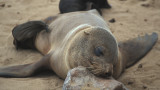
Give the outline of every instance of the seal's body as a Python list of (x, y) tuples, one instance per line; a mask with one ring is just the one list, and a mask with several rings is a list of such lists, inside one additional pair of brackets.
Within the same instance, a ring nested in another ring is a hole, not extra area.
[(60, 0), (59, 7), (60, 13), (65, 13), (79, 11), (83, 11), (88, 10), (95, 9), (101, 14), (102, 14), (100, 9), (103, 8), (110, 8), (112, 7), (108, 4), (108, 0)]
[[(159, 37), (155, 32), (151, 35), (147, 35), (143, 36), (130, 40), (124, 42), (118, 43), (113, 35), (109, 29), (106, 23), (96, 10), (92, 10), (90, 11), (85, 11), (62, 14), (55, 16), (50, 19), (46, 19), (44, 23), (40, 23), (34, 22), (31, 26), (29, 22), (18, 26), (13, 29), (14, 43), (17, 48), (19, 47), (18, 44), (22, 42), (27, 46), (25, 46), (19, 48), (28, 47), (28, 49), (31, 45), (41, 52), (44, 56), (40, 61), (30, 64), (24, 65), (14, 66), (6, 68), (0, 68), (0, 76), (21, 77), (27, 77), (33, 75), (36, 71), (42, 69), (40, 68), (45, 68), (53, 70), (59, 77), (65, 79), (68, 71), (73, 68), (79, 66), (83, 66), (87, 68), (94, 74), (98, 76), (108, 77), (111, 76), (118, 78), (127, 66), (128, 67), (136, 62), (146, 54), (153, 46)], [(25, 44), (29, 42), (24, 42), (29, 40), (34, 39), (34, 44), (29, 45)], [(31, 34), (35, 32), (37, 34)], [(23, 36), (21, 35), (23, 32)], [(46, 24), (47, 22), (48, 26)]]
[[(97, 11), (93, 10), (94, 11), (83, 12), (79, 13), (75, 12), (71, 14), (69, 13), (68, 13), (64, 15), (63, 14), (58, 16), (54, 21), (49, 24), (49, 30), (51, 30), (51, 32), (45, 36), (49, 36), (48, 39), (49, 42), (45, 42), (45, 47), (49, 47), (47, 49), (45, 48), (40, 48), (43, 46), (38, 43), (42, 43), (44, 41), (37, 41), (42, 39), (38, 39), (43, 37), (41, 35), (45, 33), (40, 33), (37, 37), (37, 39), (35, 44), (38, 50), (45, 54), (52, 53), (53, 50), (54, 52), (51, 57), (52, 68), (58, 75), (63, 77), (64, 79), (66, 76), (68, 71), (73, 68), (78, 66), (78, 64), (78, 62), (80, 66), (84, 61), (81, 62), (81, 61), (72, 60), (77, 58), (82, 59), (82, 58), (84, 59), (91, 58), (87, 56), (91, 56), (90, 53), (94, 53), (91, 51), (92, 52), (88, 52), (86, 49), (87, 52), (84, 53), (87, 57), (79, 55), (77, 55), (74, 58), (75, 55), (71, 55), (73, 54), (77, 54), (83, 49), (81, 48), (89, 49), (86, 47), (88, 47), (87, 45), (80, 47), (81, 43), (85, 44), (86, 41), (87, 43), (87, 39), (92, 35), (87, 35), (85, 34), (89, 34), (91, 33), (90, 30), (95, 29), (96, 32), (96, 29), (94, 28), (100, 29), (100, 31), (97, 31), (102, 33), (106, 32), (112, 35), (106, 23), (101, 17), (98, 13)], [(82, 36), (77, 37), (77, 33), (79, 36), (79, 33), (83, 34), (86, 35), (86, 36), (83, 37), (88, 37), (83, 40), (83, 42), (78, 42), (77, 38), (79, 38), (79, 40)], [(96, 44), (93, 48), (93, 50), (94, 51), (94, 48), (98, 47), (98, 44), (96, 47)], [(72, 22), (71, 19), (74, 20), (78, 21), (76, 22)], [(50, 43), (50, 45), (46, 46), (46, 43)], [(101, 38), (104, 38), (108, 36), (105, 36)], [(77, 46), (75, 42), (75, 41), (77, 41)], [(80, 50), (76, 50), (76, 49), (80, 49)], [(72, 57), (70, 57), (69, 56), (72, 56), (74, 57)], [(91, 37), (90, 37), (91, 39), (93, 38)], [(48, 40), (43, 40), (46, 41)], [(94, 44), (93, 41), (92, 43)], [(90, 47), (92, 47), (91, 45)], [(115, 48), (117, 48), (116, 46)], [(77, 64), (75, 64), (76, 62)], [(84, 20), (81, 20), (82, 19)], [(71, 62), (73, 63), (70, 63)], [(57, 69), (58, 68), (60, 69)]]

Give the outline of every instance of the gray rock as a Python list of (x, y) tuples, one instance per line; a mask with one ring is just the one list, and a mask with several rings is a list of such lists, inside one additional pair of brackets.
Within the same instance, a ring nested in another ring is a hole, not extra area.
[(112, 78), (105, 79), (103, 78), (97, 77), (95, 76), (91, 73), (85, 68), (81, 66), (78, 67), (73, 69), (69, 71), (67, 76), (63, 85), (63, 90), (128, 90), (123, 84), (119, 82)]

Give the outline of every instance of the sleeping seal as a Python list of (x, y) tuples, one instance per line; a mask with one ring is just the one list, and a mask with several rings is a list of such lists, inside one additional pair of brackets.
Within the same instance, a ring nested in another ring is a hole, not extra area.
[(100, 9), (103, 8), (111, 8), (111, 7), (108, 2), (108, 0), (60, 0), (59, 5), (60, 14), (61, 13), (65, 13), (79, 11), (83, 11), (87, 10), (96, 9), (101, 15), (102, 13)]
[[(73, 68), (78, 66), (82, 66), (87, 67), (89, 71), (91, 71), (94, 75), (98, 76), (107, 77), (112, 76), (117, 79), (126, 68), (134, 64), (149, 52), (156, 42), (158, 38), (158, 34), (154, 33), (150, 35), (146, 34), (145, 36), (139, 36), (139, 37), (122, 42), (118, 42), (114, 36), (111, 32), (106, 23), (96, 10), (89, 10), (91, 11), (71, 12), (73, 13), (60, 14), (49, 19), (44, 20), (44, 22), (37, 21), (32, 21), (16, 26), (13, 30), (14, 43), (17, 48), (27, 48), (36, 49), (44, 55), (41, 60), (33, 63), (29, 64), (0, 68), (0, 77), (28, 77), (32, 75), (37, 71), (46, 68), (52, 70), (60, 77), (63, 79), (65, 79), (68, 71)], [(19, 46), (23, 43), (23, 47)]]

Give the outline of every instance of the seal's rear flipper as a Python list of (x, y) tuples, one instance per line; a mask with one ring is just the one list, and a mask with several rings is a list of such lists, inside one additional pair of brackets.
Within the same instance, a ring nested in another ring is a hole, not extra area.
[(149, 52), (154, 45), (158, 39), (158, 35), (157, 33), (153, 33), (150, 35), (146, 34), (145, 36), (140, 36), (131, 40), (130, 40), (123, 42), (119, 43), (119, 49), (121, 53), (122, 57), (126, 63), (126, 67), (128, 67), (134, 64), (138, 61)]
[(14, 38), (14, 42), (13, 42), (17, 49), (19, 48), (28, 49), (36, 49), (34, 44), (35, 40), (36, 37), (39, 32), (43, 30), (46, 30), (46, 32), (49, 32), (48, 26), (46, 25), (47, 24), (41, 21), (28, 21), (28, 22), (15, 26), (12, 31), (12, 34)]
[(30, 64), (21, 65), (13, 66), (2, 68), (0, 68), (0, 77), (15, 77), (19, 78), (31, 76), (32, 75), (36, 72), (41, 70), (42, 69), (47, 68), (48, 70), (49, 66), (49, 62), (48, 62), (50, 57), (51, 56), (47, 55), (43, 57), (40, 61)]

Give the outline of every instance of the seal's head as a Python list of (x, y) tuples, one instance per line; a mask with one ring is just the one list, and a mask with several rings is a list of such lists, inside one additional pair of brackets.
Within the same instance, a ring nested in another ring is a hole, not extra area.
[(111, 76), (113, 73), (113, 67), (117, 59), (116, 59), (118, 55), (118, 46), (116, 41), (114, 37), (111, 33), (111, 32), (105, 29), (98, 27), (90, 27), (83, 29), (78, 32), (73, 36), (71, 41), (69, 44), (68, 49), (67, 60), (70, 60), (69, 65), (70, 63), (71, 68), (78, 66), (84, 66), (88, 68), (92, 73), (98, 76)]

